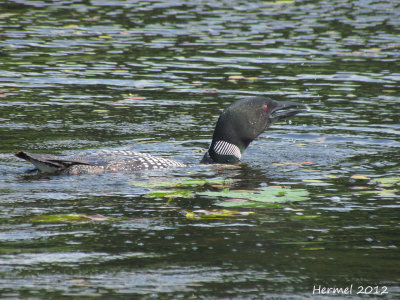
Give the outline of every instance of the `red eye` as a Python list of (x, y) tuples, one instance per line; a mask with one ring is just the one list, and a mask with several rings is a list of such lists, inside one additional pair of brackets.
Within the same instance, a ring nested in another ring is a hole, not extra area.
[(266, 105), (264, 105), (264, 109), (267, 113), (268, 110), (268, 106)]

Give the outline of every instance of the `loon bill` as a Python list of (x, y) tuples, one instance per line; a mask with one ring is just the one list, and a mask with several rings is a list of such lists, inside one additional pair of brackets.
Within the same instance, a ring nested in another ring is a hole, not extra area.
[[(299, 113), (309, 110), (308, 106), (301, 103), (276, 101), (265, 97), (253, 97), (236, 101), (229, 105), (221, 114), (217, 122), (210, 147), (200, 163), (238, 163), (243, 152), (255, 138), (275, 122), (281, 119), (294, 116)], [(94, 174), (125, 171), (127, 172), (185, 166), (184, 164), (173, 160), (127, 150), (98, 150), (100, 151), (77, 154), (71, 157), (63, 157), (44, 154), (35, 154), (21, 151), (14, 154), (18, 157), (34, 164), (41, 173), (58, 174)]]

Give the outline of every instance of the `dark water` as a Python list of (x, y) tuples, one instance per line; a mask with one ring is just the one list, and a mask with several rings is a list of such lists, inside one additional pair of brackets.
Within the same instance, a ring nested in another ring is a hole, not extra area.
[[(398, 299), (400, 295), (400, 169), (400, 4), (396, 1), (212, 1), (3, 1), (0, 6), (0, 297), (6, 299), (24, 298), (235, 299), (315, 299), (336, 298)], [(244, 164), (233, 168), (198, 166), (198, 162), (208, 146), (219, 110), (236, 99), (262, 94), (278, 100), (298, 101), (309, 105), (313, 111), (279, 123), (258, 138), (243, 155)], [(116, 174), (42, 177), (23, 173), (31, 167), (11, 155), (18, 150), (71, 155), (84, 149), (135, 149), (189, 163), (188, 168), (133, 174)], [(234, 217), (186, 218), (186, 212), (219, 209), (218, 199), (198, 194), (214, 187), (206, 186), (189, 188), (192, 197), (147, 198), (148, 189), (135, 183), (183, 179), (235, 179), (230, 189), (250, 190), (277, 185), (307, 190), (309, 200), (262, 208), (241, 207), (234, 210), (250, 213)], [(43, 222), (45, 217), (70, 215), (88, 216), (86, 220)], [(318, 293), (318, 288), (351, 287), (350, 296), (340, 292), (334, 296)]]

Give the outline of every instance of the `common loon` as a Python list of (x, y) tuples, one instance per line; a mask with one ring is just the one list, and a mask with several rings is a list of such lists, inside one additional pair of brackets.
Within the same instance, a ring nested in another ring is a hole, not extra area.
[[(232, 102), (221, 114), (217, 122), (210, 147), (200, 163), (238, 163), (243, 152), (253, 140), (273, 123), (281, 119), (293, 116), (309, 109), (307, 105), (293, 102), (280, 102), (264, 97), (253, 97)], [(36, 154), (19, 151), (14, 155), (35, 165), (40, 173), (61, 174), (95, 174), (120, 171), (129, 172), (141, 170), (159, 169), (171, 167), (181, 167), (186, 165), (176, 161), (127, 150), (102, 150), (94, 152), (77, 154), (71, 157), (63, 157), (44, 154)]]

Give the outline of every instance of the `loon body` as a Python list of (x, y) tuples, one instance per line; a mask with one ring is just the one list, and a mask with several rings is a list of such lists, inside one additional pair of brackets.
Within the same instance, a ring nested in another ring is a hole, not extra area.
[[(210, 147), (200, 163), (238, 163), (243, 152), (253, 140), (273, 123), (281, 119), (293, 116), (309, 109), (306, 105), (293, 102), (280, 102), (264, 97), (254, 97), (233, 102), (221, 114), (217, 122)], [(130, 172), (142, 170), (160, 169), (171, 167), (181, 167), (185, 164), (172, 160), (127, 150), (102, 150), (94, 152), (78, 154), (72, 157), (63, 157), (45, 154), (36, 154), (25, 152), (18, 152), (14, 155), (35, 165), (40, 173), (61, 174), (96, 174), (108, 172)]]
[(97, 174), (122, 171), (125, 172), (132, 172), (142, 170), (153, 170), (171, 167), (181, 167), (185, 164), (172, 160), (154, 156), (148, 154), (125, 150), (102, 150), (94, 152), (78, 154), (70, 158), (50, 155), (46, 154), (36, 154), (25, 152), (19, 152), (14, 155), (28, 161), (35, 165), (40, 172), (54, 174), (60, 173), (67, 174)]

